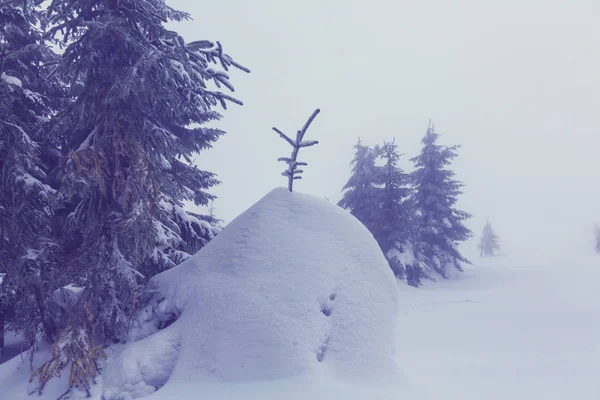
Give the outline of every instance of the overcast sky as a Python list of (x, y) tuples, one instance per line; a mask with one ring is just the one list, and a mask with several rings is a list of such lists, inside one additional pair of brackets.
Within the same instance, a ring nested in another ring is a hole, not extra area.
[[(297, 0), (223, 0), (211, 2), (176, 0), (167, 3), (192, 14), (194, 21), (173, 25), (187, 40), (220, 40), (226, 52), (252, 70), (251, 74), (232, 73), (232, 81), (244, 107), (231, 106), (220, 126), (228, 132), (212, 149), (198, 156), (198, 166), (218, 174), (223, 183), (212, 191), (220, 198), (215, 204), (217, 215), (228, 222), (275, 187), (286, 185), (277, 158), (290, 152), (286, 144), (270, 129), (274, 125), (292, 136), (316, 107), (322, 110), (306, 136), (321, 143), (301, 151), (300, 158), (308, 163), (302, 181), (296, 183), (296, 190), (337, 201), (350, 172), (349, 165), (358, 136), (370, 146), (395, 137), (403, 153), (406, 170), (412, 169), (407, 159), (417, 154), (429, 120), (433, 120), (443, 143), (463, 145), (454, 166), (458, 178), (468, 184), (459, 206), (475, 216), (468, 224), (478, 237), (487, 216), (491, 219), (507, 252), (584, 248), (590, 242), (593, 222), (600, 222), (599, 114), (600, 108), (600, 3), (596, 0), (415, 1)], [(476, 244), (474, 240), (466, 246), (470, 253)]]

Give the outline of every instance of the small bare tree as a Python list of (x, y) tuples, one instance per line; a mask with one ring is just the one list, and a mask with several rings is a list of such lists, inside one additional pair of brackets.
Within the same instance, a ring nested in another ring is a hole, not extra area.
[(308, 163), (296, 161), (297, 159), (300, 148), (312, 146), (319, 143), (315, 140), (304, 140), (304, 136), (307, 130), (317, 115), (319, 114), (320, 110), (316, 109), (309, 118), (302, 128), (302, 129), (297, 132), (295, 141), (291, 139), (281, 131), (275, 127), (271, 128), (282, 138), (292, 146), (292, 152), (290, 157), (281, 157), (277, 160), (287, 163), (288, 167), (281, 175), (288, 177), (288, 188), (290, 192), (292, 192), (293, 186), (293, 180), (302, 179), (300, 175), (304, 170), (298, 169), (298, 166), (306, 166)]

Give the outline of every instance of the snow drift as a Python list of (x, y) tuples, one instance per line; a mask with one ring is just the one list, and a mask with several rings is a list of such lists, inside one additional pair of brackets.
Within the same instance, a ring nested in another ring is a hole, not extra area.
[[(118, 396), (124, 389), (136, 397), (146, 394), (168, 381), (167, 386), (188, 382), (247, 382), (280, 379), (326, 371), (328, 376), (350, 379), (389, 376), (396, 373), (395, 354), (398, 292), (394, 277), (374, 238), (361, 223), (344, 210), (324, 200), (281, 189), (274, 190), (233, 221), (201, 251), (182, 264), (153, 278), (149, 286), (157, 291), (157, 305), (147, 319), (153, 322), (157, 314), (178, 316), (177, 320), (163, 330), (128, 345), (107, 363), (104, 375), (105, 397)], [(156, 370), (155, 364), (164, 365), (171, 375)]]

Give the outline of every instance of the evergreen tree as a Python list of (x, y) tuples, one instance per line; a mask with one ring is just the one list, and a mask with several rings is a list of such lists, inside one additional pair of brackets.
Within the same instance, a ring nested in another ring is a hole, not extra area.
[(214, 174), (198, 169), (192, 162), (192, 155), (210, 147), (224, 132), (202, 126), (208, 122), (218, 120), (221, 116), (214, 108), (220, 105), (225, 108), (228, 101), (242, 103), (217, 89), (223, 86), (233, 92), (227, 73), (211, 66), (218, 63), (224, 70), (234, 67), (248, 71), (222, 52), (221, 44), (202, 41), (187, 43), (176, 32), (165, 29), (165, 22), (189, 19), (189, 15), (167, 6), (163, 0), (51, 0), (47, 14), (53, 27), (49, 35), (61, 34), (67, 48), (55, 73), (68, 85), (76, 100), (53, 119), (50, 133), (62, 154), (59, 166), (54, 171), (58, 185), (58, 198), (56, 212), (61, 243), (66, 250), (63, 267), (65, 274), (84, 287), (58, 342), (53, 347), (51, 359), (36, 372), (41, 390), (48, 379), (70, 366), (72, 379), (69, 385), (87, 390), (97, 370), (96, 359), (102, 355), (102, 346), (125, 338), (133, 322), (133, 316), (148, 296), (144, 283), (155, 274), (176, 265), (201, 248), (213, 235), (214, 218), (187, 212), (183, 207), (185, 200), (206, 206), (213, 197), (207, 190), (218, 183)]
[(0, 273), (6, 273), (0, 289), (4, 307), (9, 308), (14, 315), (9, 322), (9, 329), (23, 333), (26, 347), (32, 347), (40, 330), (43, 337), (51, 341), (57, 336), (64, 318), (64, 312), (53, 299), (53, 292), (64, 283), (64, 277), (58, 267), (59, 248), (52, 231), (52, 202), (55, 197), (55, 190), (47, 184), (52, 148), (47, 146), (43, 128), (55, 110), (63, 104), (62, 91), (56, 80), (44, 79), (49, 72), (49, 67), (57, 62), (58, 56), (50, 50), (39, 29), (43, 22), (39, 7), (40, 1), (14, 1), (0, 4)]
[(379, 177), (376, 181), (382, 183), (381, 187), (376, 188), (377, 202), (372, 202), (372, 206), (377, 208), (373, 234), (387, 258), (395, 275), (401, 279), (406, 279), (410, 285), (418, 286), (423, 274), (422, 268), (412, 255), (413, 229), (412, 209), (409, 200), (412, 191), (410, 187), (410, 176), (400, 168), (399, 163), (400, 156), (396, 143), (394, 141), (385, 143), (378, 150), (378, 155), (384, 162), (382, 167), (378, 169)]
[(595, 248), (596, 252), (600, 254), (600, 225), (598, 225), (596, 226), (595, 239), (596, 243), (595, 244)]
[(396, 144), (393, 142), (384, 142), (383, 146), (378, 148), (378, 155), (384, 162), (383, 166), (377, 170), (379, 176), (375, 182), (382, 183), (381, 187), (376, 188), (378, 200), (376, 202), (379, 209), (376, 215), (377, 219), (376, 226), (373, 233), (383, 249), (390, 249), (398, 243), (403, 243), (409, 240), (410, 236), (410, 211), (407, 204), (407, 200), (411, 193), (409, 182), (410, 177), (398, 165), (400, 157)]
[(461, 263), (471, 263), (460, 254), (457, 248), (459, 243), (466, 240), (472, 236), (470, 230), (463, 225), (463, 221), (471, 217), (468, 213), (456, 209), (455, 205), (464, 185), (453, 179), (455, 173), (447, 168), (457, 155), (458, 146), (445, 147), (437, 144), (439, 136), (431, 126), (427, 131), (422, 141), (423, 147), (420, 155), (412, 159), (415, 164), (416, 170), (411, 174), (415, 188), (413, 199), (417, 215), (416, 221), (417, 235), (416, 251), (420, 260), (432, 268), (443, 277), (448, 277), (448, 268), (453, 267), (462, 272)]
[(493, 256), (496, 251), (500, 250), (499, 242), (498, 237), (493, 229), (491, 224), (488, 219), (485, 225), (482, 234), (481, 240), (478, 246), (481, 256)]
[[(419, 286), (421, 279), (428, 276), (421, 262), (415, 258), (412, 249), (414, 240), (413, 217), (413, 210), (411, 200), (410, 176), (403, 171), (399, 166), (400, 155), (396, 144), (392, 142), (371, 148), (365, 146), (359, 141), (355, 147), (356, 151), (352, 166), (352, 175), (344, 188), (345, 192), (342, 199), (338, 205), (348, 210), (368, 228), (373, 235), (387, 259), (394, 274), (401, 279), (406, 279), (407, 283), (413, 286)], [(382, 161), (382, 166), (376, 165)]]
[(359, 138), (358, 143), (354, 146), (355, 150), (355, 156), (351, 163), (352, 173), (350, 178), (343, 188), (344, 192), (342, 198), (338, 203), (339, 206), (347, 210), (360, 221), (373, 233), (377, 225), (378, 201), (377, 185), (381, 184), (382, 175), (376, 165), (376, 161), (379, 150), (378, 147), (374, 149), (362, 144)]

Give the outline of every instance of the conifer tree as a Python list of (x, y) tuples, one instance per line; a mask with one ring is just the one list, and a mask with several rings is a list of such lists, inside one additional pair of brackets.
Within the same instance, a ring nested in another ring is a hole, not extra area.
[[(413, 213), (411, 198), (410, 175), (406, 174), (399, 166), (400, 155), (397, 146), (394, 141), (372, 148), (365, 146), (360, 142), (355, 147), (356, 151), (352, 166), (352, 175), (344, 188), (345, 192), (339, 205), (348, 210), (368, 228), (373, 235), (387, 259), (394, 274), (400, 279), (406, 279), (407, 283), (413, 286), (418, 286), (423, 278), (428, 276), (421, 262), (414, 257), (412, 248), (414, 240)], [(382, 166), (376, 165), (382, 161)]]
[(407, 200), (411, 194), (411, 190), (409, 184), (410, 177), (398, 166), (400, 155), (398, 151), (398, 147), (393, 140), (392, 142), (385, 142), (382, 146), (378, 148), (378, 154), (384, 163), (382, 167), (378, 169), (379, 176), (375, 182), (379, 182), (383, 185), (377, 188), (378, 198), (376, 203), (378, 207), (376, 228), (373, 233), (380, 243), (381, 247), (388, 250), (397, 244), (406, 242), (410, 237), (410, 211), (408, 207)]
[(600, 254), (600, 225), (598, 225), (596, 226), (595, 239), (595, 248), (596, 252)]
[(410, 175), (406, 174), (399, 166), (400, 155), (398, 151), (398, 146), (393, 141), (384, 143), (378, 150), (378, 155), (383, 161), (383, 165), (378, 169), (379, 177), (376, 181), (382, 184), (376, 188), (377, 202), (372, 202), (372, 206), (377, 208), (373, 234), (387, 258), (394, 273), (399, 279), (405, 279), (411, 286), (418, 286), (425, 274), (421, 265), (414, 257), (412, 251), (413, 233), (413, 211), (410, 200), (412, 190), (410, 186)]
[(378, 148), (374, 149), (362, 144), (360, 138), (355, 146), (355, 156), (351, 163), (352, 173), (350, 178), (343, 188), (344, 192), (342, 198), (338, 203), (339, 206), (347, 210), (360, 221), (373, 233), (377, 225), (378, 201), (377, 185), (381, 184), (382, 175), (376, 165), (376, 160), (378, 152)]
[(463, 221), (471, 217), (468, 213), (454, 208), (464, 185), (454, 179), (455, 173), (447, 168), (457, 155), (458, 146), (445, 147), (437, 144), (439, 136), (431, 125), (422, 140), (423, 147), (420, 155), (412, 159), (415, 164), (416, 169), (412, 174), (415, 191), (413, 198), (416, 214), (417, 242), (414, 247), (420, 259), (443, 277), (448, 277), (448, 268), (455, 268), (462, 272), (461, 263), (471, 263), (460, 254), (457, 247), (459, 243), (466, 240), (472, 236), (470, 230), (464, 226)]
[(480, 256), (494, 256), (496, 251), (500, 250), (499, 241), (498, 237), (493, 229), (490, 221), (488, 220), (485, 225), (482, 234), (481, 240), (478, 246), (480, 250)]
[(248, 71), (223, 52), (220, 42), (199, 41), (186, 43), (180, 35), (164, 27), (165, 22), (189, 19), (189, 15), (167, 6), (163, 0), (52, 0), (47, 13), (52, 27), (48, 35), (61, 35), (67, 47), (55, 72), (68, 86), (77, 99), (53, 119), (50, 133), (61, 152), (61, 160), (54, 172), (58, 185), (57, 216), (61, 243), (67, 251), (64, 262), (65, 274), (84, 287), (49, 360), (35, 374), (41, 390), (46, 382), (66, 367), (71, 371), (70, 385), (88, 391), (94, 376), (98, 371), (96, 359), (102, 356), (102, 346), (125, 338), (133, 323), (133, 316), (148, 296), (144, 283), (155, 274), (176, 265), (201, 248), (213, 235), (214, 218), (187, 212), (183, 206), (186, 200), (205, 206), (214, 197), (207, 190), (218, 183), (214, 174), (197, 168), (192, 161), (192, 155), (210, 147), (224, 132), (203, 126), (222, 117), (214, 108), (240, 101), (221, 91), (221, 87), (233, 91), (227, 72), (231, 67)]
[(64, 103), (63, 92), (56, 80), (46, 79), (50, 67), (57, 62), (58, 56), (51, 51), (40, 30), (43, 20), (39, 7), (40, 1), (14, 1), (0, 4), (0, 272), (5, 274), (0, 290), (4, 305), (14, 315), (9, 322), (9, 329), (23, 334), (26, 347), (31, 347), (35, 342), (38, 333), (50, 341), (56, 339), (65, 315), (53, 298), (53, 292), (64, 283), (64, 277), (60, 272), (58, 259), (61, 250), (54, 238), (51, 221), (53, 216), (51, 204), (55, 196), (55, 190), (47, 184), (52, 151), (46, 140), (44, 128), (54, 111)]

